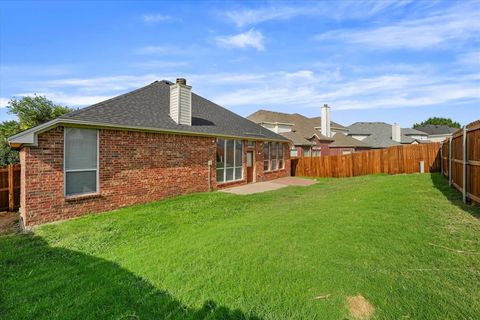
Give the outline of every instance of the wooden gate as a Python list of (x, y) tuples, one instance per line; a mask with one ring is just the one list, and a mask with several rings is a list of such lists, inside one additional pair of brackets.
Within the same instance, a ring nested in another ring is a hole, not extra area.
[(0, 211), (8, 210), (12, 211), (19, 208), (20, 202), (20, 173), (21, 169), (20, 164), (11, 164), (0, 168)]

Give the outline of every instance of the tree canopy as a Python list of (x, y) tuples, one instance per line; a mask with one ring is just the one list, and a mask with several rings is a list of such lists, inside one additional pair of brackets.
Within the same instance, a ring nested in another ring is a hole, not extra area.
[(412, 128), (415, 128), (427, 125), (445, 125), (454, 128), (461, 128), (461, 127), (460, 123), (456, 122), (449, 118), (435, 117), (431, 117), (426, 120), (420, 123), (415, 123)]
[(4, 121), (0, 123), (0, 166), (18, 162), (18, 151), (12, 149), (7, 142), (7, 138), (19, 132), (52, 120), (57, 117), (73, 110), (65, 106), (57, 105), (55, 104), (44, 96), (35, 95), (32, 97), (27, 96), (19, 99), (11, 99), (7, 106), (9, 113), (17, 116), (18, 120), (14, 120)]

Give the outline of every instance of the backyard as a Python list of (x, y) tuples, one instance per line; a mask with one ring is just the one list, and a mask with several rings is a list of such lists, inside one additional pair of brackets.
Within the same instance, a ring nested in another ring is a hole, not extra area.
[(195, 194), (42, 226), (29, 235), (11, 234), (0, 236), (0, 317), (8, 319), (245, 319), (354, 319), (479, 319), (480, 313), (480, 208), (461, 204), (461, 194), (449, 187), (445, 179), (438, 174), (379, 175), (340, 179), (320, 179), (317, 184), (307, 187), (290, 187), (266, 193), (242, 196), (219, 192)]

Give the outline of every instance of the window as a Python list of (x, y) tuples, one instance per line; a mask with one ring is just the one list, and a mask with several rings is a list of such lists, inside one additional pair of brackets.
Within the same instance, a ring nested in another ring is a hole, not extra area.
[(290, 150), (290, 156), (293, 157), (297, 157), (298, 155), (298, 151), (296, 147), (292, 147)]
[(344, 155), (348, 155), (352, 153), (350, 150), (343, 150), (342, 154)]
[(283, 169), (284, 167), (284, 145), (281, 143), (279, 143), (278, 146), (278, 169)]
[(304, 156), (310, 156), (311, 155), (311, 151), (309, 147), (308, 149), (304, 149)]
[(255, 146), (255, 141), (249, 140), (248, 143), (248, 148), (254, 148)]
[(319, 150), (312, 150), (312, 155), (313, 157), (317, 157), (321, 156), (321, 151)]
[[(282, 143), (272, 142), (268, 143), (264, 142), (264, 171), (269, 171), (276, 170), (284, 168), (284, 146)], [(293, 149), (290, 151), (295, 150), (296, 152), (296, 149)]]
[(277, 144), (278, 143), (275, 142), (271, 143), (271, 154), (270, 152), (271, 159), (271, 170), (276, 170), (278, 169), (278, 165), (277, 158), (278, 157), (277, 150)]
[(217, 162), (216, 166), (217, 182), (227, 182), (232, 181), (239, 180), (243, 178), (243, 143), (241, 140), (225, 139), (217, 139)]
[(270, 169), (270, 143), (266, 142), (264, 142), (264, 171), (269, 171)]
[(65, 128), (64, 142), (65, 194), (66, 196), (88, 194), (98, 192), (98, 130), (73, 128)]

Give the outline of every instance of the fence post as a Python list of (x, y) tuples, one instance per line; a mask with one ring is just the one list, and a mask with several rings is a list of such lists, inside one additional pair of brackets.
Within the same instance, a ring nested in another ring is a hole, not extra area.
[(15, 207), (14, 200), (14, 168), (13, 164), (9, 164), (8, 167), (8, 189), (9, 207), (9, 211), (13, 211)]
[(450, 136), (449, 139), (449, 156), (448, 160), (449, 166), (448, 170), (449, 184), (450, 188), (452, 185), (452, 136)]
[(462, 180), (463, 184), (462, 188), (463, 202), (466, 203), (467, 199), (467, 128), (468, 127), (464, 126), (463, 131), (463, 138), (462, 136), (463, 142), (463, 155), (462, 157), (463, 161), (462, 176), (463, 176)]

